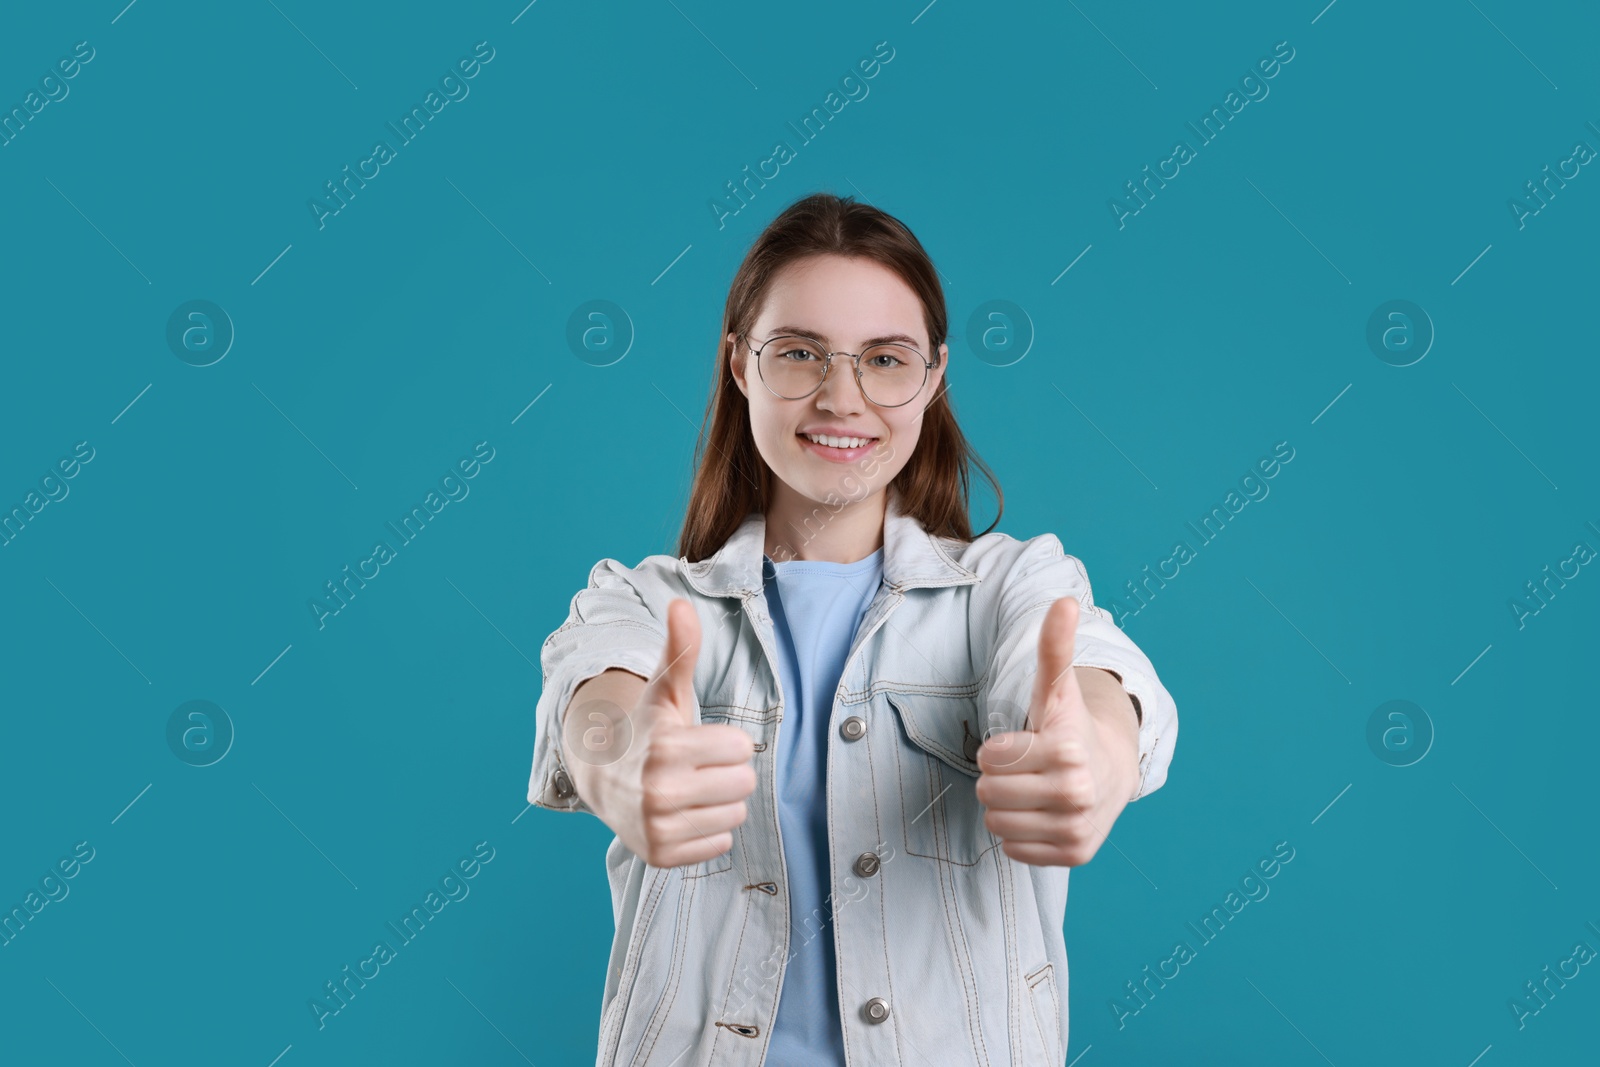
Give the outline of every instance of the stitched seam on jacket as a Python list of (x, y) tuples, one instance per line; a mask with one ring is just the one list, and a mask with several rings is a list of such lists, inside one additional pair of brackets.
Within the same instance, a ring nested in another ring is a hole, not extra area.
[(1017, 919), (1015, 873), (1015, 868), (1002, 862), (997, 858), (996, 862), (1001, 910), (1004, 927), (1008, 1023), (1007, 1040), (1011, 1063), (1015, 1065), (1019, 1063), (1018, 1039), (1020, 1008), (1016, 979), (1018, 947), (1016, 941)]
[[(1016, 976), (1022, 967), (1022, 947), (1015, 932), (1018, 927), (1018, 864), (1003, 853), (995, 853), (995, 867), (1002, 872), (1002, 895), (1005, 899), (1005, 906), (1011, 913), (1011, 920), (1006, 923), (1005, 933), (1006, 945), (1006, 997), (1010, 998), (1011, 990), (1016, 989)], [(1022, 1004), (1011, 1006), (1011, 1033), (1015, 1033), (1022, 1029)], [(1018, 1050), (1018, 1042), (1008, 1033), (1005, 1040), (1010, 1043), (1013, 1062), (1024, 1062)], [(1021, 995), (1027, 995), (1027, 985), (1022, 983)]]
[(924, 758), (928, 768), (929, 788), (929, 795), (934, 798), (927, 813), (932, 834), (934, 853), (935, 858), (954, 861), (949, 830), (949, 823), (944, 801), (944, 797), (947, 791), (943, 786), (943, 777), (941, 765), (936, 761)]
[[(973, 983), (970, 979), (971, 959), (963, 925), (960, 920), (959, 913), (953, 904), (955, 874), (952, 868), (941, 865), (936, 868), (941, 902), (945, 912), (947, 934), (957, 970), (962, 982), (962, 999), (967, 1015), (974, 1054), (982, 1062), (987, 1062), (987, 1056), (979, 1051), (978, 1042), (981, 1038), (981, 1022), (975, 1015)], [(937, 831), (935, 831), (935, 842), (937, 847)]]
[(1048, 1055), (1051, 1048), (1051, 1043), (1045, 1033), (1043, 1020), (1039, 1017), (1037, 1002), (1032, 985), (1028, 987), (1028, 997), (1030, 1008), (1030, 1012), (1034, 1020), (1043, 1051)]
[(749, 680), (745, 693), (741, 699), (742, 703), (737, 706), (748, 708), (751, 710), (763, 710), (761, 709), (755, 709), (751, 704), (751, 695), (755, 691), (755, 687), (757, 672), (753, 670), (749, 672)]
[(882, 692), (887, 693), (904, 693), (908, 694), (923, 693), (933, 695), (966, 696), (977, 697), (982, 685), (981, 681), (959, 684), (943, 684), (928, 682), (910, 682), (880, 681), (870, 684), (868, 688), (857, 690), (846, 690), (846, 696), (851, 698), (848, 703), (858, 703)]
[[(1053, 963), (1048, 963), (1034, 974), (1043, 976), (1039, 982), (1048, 982), (1051, 995), (1054, 1029), (1050, 1030), (1045, 1036), (1047, 1050), (1054, 1049), (1060, 1040), (1060, 1005), (1058, 989), (1054, 980)], [(1065, 1057), (1064, 1049), (1054, 1055), (1057, 1060)]]
[[(908, 796), (905, 784), (905, 766), (901, 765), (902, 818), (906, 837), (907, 853), (938, 860), (938, 833), (934, 809), (936, 805), (933, 772), (936, 765), (930, 756), (914, 749), (908, 756), (904, 751), (896, 754), (913, 762), (913, 782), (920, 780), (926, 784), (925, 795), (931, 797), (925, 808), (920, 809), (917, 816), (912, 816), (909, 810), (910, 804), (919, 802), (924, 793), (913, 785)], [(917, 851), (914, 830), (917, 818), (927, 818), (932, 852)], [(918, 760), (923, 764), (920, 776), (914, 766)]]
[[(958, 901), (954, 900), (956, 875), (952, 868), (941, 867), (937, 870), (942, 903), (945, 909), (950, 942), (962, 981), (962, 997), (967, 1014), (974, 1055), (980, 1063), (987, 1067), (988, 1057), (982, 1039), (982, 1029), (975, 1005), (976, 994), (970, 945), (967, 940), (963, 923), (960, 919)], [(955, 944), (958, 937), (961, 944)]]
[(900, 690), (886, 691), (886, 700), (894, 710), (908, 738), (914, 746), (926, 752), (930, 752), (957, 765), (958, 769), (970, 775), (964, 753), (959, 754), (933, 737), (922, 737), (919, 732), (912, 729), (914, 716), (910, 714), (894, 700), (894, 694)]
[[(920, 758), (925, 765), (928, 802), (921, 802), (921, 796), (913, 786), (908, 793), (904, 760), (908, 757), (900, 749), (896, 735), (896, 767), (901, 797), (902, 826), (907, 853), (945, 864), (970, 868), (982, 862), (986, 854), (1000, 846), (1001, 841), (990, 832), (993, 843), (983, 848), (971, 862), (954, 857), (948, 830), (949, 818), (943, 807), (946, 790), (941, 788), (940, 777), (943, 772), (943, 765), (915, 741), (911, 742), (912, 751), (909, 757), (913, 763)], [(914, 846), (916, 835), (912, 829), (919, 817), (929, 819), (931, 851), (920, 851)], [(909, 810), (912, 803), (919, 803), (919, 815), (913, 818)], [(953, 789), (966, 780), (964, 776), (955, 778), (949, 788)]]
[[(883, 881), (887, 876), (882, 870), (880, 865), (879, 918), (878, 925), (885, 964), (884, 972), (888, 986), (888, 998), (891, 1006), (896, 1003), (892, 979), (892, 967), (887, 964), (891, 957), (887, 940), (885, 904), (886, 895), (883, 891)], [(872, 733), (868, 731), (862, 738), (867, 742), (866, 759), (873, 802), (874, 828), (881, 841), (882, 819), (877, 800), (878, 794), (871, 744)], [(890, 1013), (894, 1023), (896, 1063), (903, 1065), (904, 1061), (900, 1053), (901, 1044), (904, 1039), (899, 1023), (899, 1015)], [(845, 1058), (849, 1061), (849, 1050), (847, 1045)], [(897, 764), (896, 771), (897, 787), (899, 781)]]
[(1153, 740), (1148, 764), (1144, 772), (1141, 776), (1140, 787), (1140, 794), (1143, 795), (1146, 791), (1146, 785), (1151, 769), (1156, 761), (1155, 758), (1159, 748), (1161, 737), (1157, 736)]
[[(664, 991), (646, 1031), (649, 1044), (634, 1061), (647, 1063), (665, 1026), (680, 985), (683, 972), (682, 959), (687, 950), (688, 932), (690, 928), (689, 918), (697, 885), (692, 880), (680, 879), (679, 923), (674, 933), (674, 948), (669, 969), (672, 976), (670, 988)], [(653, 1026), (655, 1030), (653, 1035), (649, 1032)]]
[[(709, 859), (685, 866), (683, 877), (687, 880), (704, 878), (730, 870), (732, 865), (732, 847), (727, 851)], [(728, 861), (727, 865), (707, 870), (703, 869), (696, 870), (695, 873), (688, 873), (691, 868), (703, 868), (709, 864), (717, 862), (725, 857)]]
[[(1053, 964), (1051, 964), (1051, 970), (1049, 979), (1050, 989), (1054, 1011), (1054, 1027), (1051, 1040), (1052, 1046), (1060, 1043), (1060, 1020), (1061, 1012), (1058, 989), (1054, 979)], [(1059, 1049), (1057, 1059), (1065, 1058), (1065, 1049)]]
[[(773, 708), (738, 704), (701, 704), (702, 716), (707, 710), (718, 709), (727, 711), (731, 717), (758, 724), (773, 721)], [(732, 712), (750, 712), (750, 715), (737, 715)]]
[[(976, 576), (981, 583), (981, 576), (976, 575), (952, 557), (947, 550), (944, 538), (935, 537), (932, 543), (936, 552), (943, 560), (967, 573), (967, 575), (959, 579), (951, 579), (952, 584), (958, 581), (962, 584), (974, 584), (971, 579)], [(963, 542), (958, 538), (952, 539), (955, 543), (966, 545), (972, 542)]]
[(1045, 1025), (1045, 1021), (1039, 1016), (1036, 992), (1038, 985), (1042, 983), (1053, 964), (1047, 963), (1044, 967), (1030, 975), (1025, 976), (1032, 1013), (1042, 1041), (1044, 1050), (1047, 1054), (1051, 1054), (1059, 1034), (1056, 1030), (1057, 1037), (1053, 1038)]
[[(753, 902), (749, 892), (741, 893), (744, 900), (743, 916), (733, 958), (734, 967), (730, 969), (729, 983), (724, 995), (722, 1014), (726, 1011), (730, 1001), (737, 973), (737, 964), (740, 958), (745, 932), (748, 928)], [(716, 1051), (725, 1027), (714, 1027), (713, 1045), (708, 1056), (708, 1062), (716, 1063)]]
[[(614, 1024), (615, 1035), (602, 1034), (602, 1047), (619, 1043), (624, 1020), (630, 1007), (638, 973), (650, 930), (650, 925), (663, 894), (666, 878), (657, 876), (646, 893), (641, 915), (636, 917), (638, 921), (625, 949), (623, 972), (619, 979), (618, 997), (626, 995), (628, 1002), (617, 1014)], [(620, 1047), (612, 1047), (607, 1061), (614, 1063), (620, 1051)], [(647, 876), (650, 868), (646, 865)], [(644, 862), (636, 857), (637, 862)]]

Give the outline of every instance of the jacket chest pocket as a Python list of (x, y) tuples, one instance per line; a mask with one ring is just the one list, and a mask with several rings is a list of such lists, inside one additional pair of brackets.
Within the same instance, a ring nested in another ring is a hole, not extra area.
[(901, 729), (896, 750), (903, 834), (907, 853), (961, 865), (973, 865), (1001, 842), (984, 826), (983, 809), (975, 794), (979, 770), (975, 757), (983, 736), (978, 704), (974, 696), (891, 691), (883, 695)]

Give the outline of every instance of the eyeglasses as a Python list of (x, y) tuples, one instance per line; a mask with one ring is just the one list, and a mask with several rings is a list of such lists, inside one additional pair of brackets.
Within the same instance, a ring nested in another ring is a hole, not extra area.
[(878, 407), (898, 407), (910, 402), (920, 393), (934, 364), (924, 359), (920, 352), (908, 346), (895, 343), (877, 343), (859, 354), (829, 351), (814, 339), (790, 334), (774, 335), (758, 346), (752, 346), (748, 337), (743, 335), (744, 343), (756, 357), (759, 378), (771, 393), (783, 399), (802, 399), (815, 393), (828, 377), (835, 356), (848, 356), (852, 360), (857, 380), (866, 399)]

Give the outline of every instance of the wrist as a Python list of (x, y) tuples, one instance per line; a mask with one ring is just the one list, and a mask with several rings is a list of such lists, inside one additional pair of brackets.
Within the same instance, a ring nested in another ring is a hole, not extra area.
[(1139, 751), (1138, 734), (1140, 722), (1133, 699), (1114, 674), (1099, 668), (1075, 668), (1080, 674), (1080, 684), (1101, 751), (1105, 754), (1107, 783), (1111, 793), (1124, 798), (1124, 802), (1131, 801), (1137, 791)]

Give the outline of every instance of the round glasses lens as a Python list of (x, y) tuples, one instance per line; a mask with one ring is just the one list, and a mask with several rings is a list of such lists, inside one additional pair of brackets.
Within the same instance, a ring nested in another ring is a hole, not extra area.
[(909, 348), (895, 344), (882, 344), (868, 349), (861, 355), (860, 364), (861, 380), (865, 397), (875, 404), (887, 407), (903, 405), (914, 398), (921, 389), (926, 379), (927, 367), (920, 354)]
[(790, 399), (803, 398), (816, 390), (823, 378), (827, 357), (822, 345), (804, 338), (785, 335), (771, 338), (760, 350), (759, 371), (763, 382), (779, 396)]
[[(827, 353), (820, 344), (807, 338), (784, 335), (772, 338), (762, 347), (758, 367), (763, 381), (779, 396), (789, 399), (799, 399), (810, 395), (820, 386), (827, 363)], [(860, 363), (862, 392), (874, 404), (887, 407), (903, 405), (915, 397), (925, 383), (927, 368), (921, 356), (915, 350), (896, 344), (880, 344), (862, 352)]]

